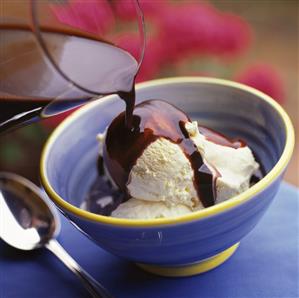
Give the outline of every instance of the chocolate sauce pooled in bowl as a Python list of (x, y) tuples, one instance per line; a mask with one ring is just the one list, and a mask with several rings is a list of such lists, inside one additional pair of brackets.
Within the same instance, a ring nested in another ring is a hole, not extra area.
[[(191, 122), (185, 113), (167, 102), (160, 100), (149, 100), (136, 105), (132, 117), (130, 130), (126, 124), (126, 118), (124, 112), (117, 116), (110, 125), (107, 132), (103, 154), (103, 160), (111, 176), (122, 192), (127, 192), (126, 187), (130, 173), (137, 160), (148, 146), (159, 138), (164, 138), (180, 146), (185, 155), (189, 160), (194, 173), (194, 185), (198, 195), (204, 207), (208, 207), (215, 204), (216, 196), (215, 181), (217, 178), (217, 171), (213, 174), (204, 163), (201, 155), (193, 141), (190, 139), (185, 127), (186, 122)], [(238, 148), (246, 145), (241, 141), (232, 141), (210, 129), (200, 127), (200, 131), (211, 141), (226, 146)]]

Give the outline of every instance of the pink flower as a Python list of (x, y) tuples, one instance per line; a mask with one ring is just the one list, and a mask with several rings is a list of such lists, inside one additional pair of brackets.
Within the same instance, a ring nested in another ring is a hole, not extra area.
[(281, 78), (276, 70), (271, 67), (271, 66), (263, 64), (258, 64), (251, 66), (246, 70), (236, 76), (235, 80), (244, 84), (246, 84), (259, 90), (267, 94), (276, 100), (280, 103), (284, 103), (285, 99), (285, 95), (284, 88)]
[(244, 20), (239, 17), (233, 15), (221, 13), (212, 6), (206, 3), (198, 2), (200, 3), (189, 3), (182, 5), (171, 5), (166, 9), (162, 10), (158, 19), (155, 20), (159, 28), (160, 41), (166, 44), (171, 58), (175, 60), (185, 55), (206, 53), (220, 55), (236, 55), (241, 53), (249, 47), (251, 33), (249, 26)]
[(114, 24), (114, 17), (113, 12), (109, 3), (107, 0), (90, 0), (86, 1), (78, 0), (70, 0), (64, 4), (65, 3), (52, 4), (51, 9), (58, 21), (64, 24), (80, 30), (94, 34), (103, 34), (107, 32)]

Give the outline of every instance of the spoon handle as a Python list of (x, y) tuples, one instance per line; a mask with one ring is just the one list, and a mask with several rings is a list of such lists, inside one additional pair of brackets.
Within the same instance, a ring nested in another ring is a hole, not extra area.
[(73, 272), (81, 280), (85, 287), (93, 298), (113, 298), (104, 287), (100, 284), (92, 277), (78, 265), (78, 264), (65, 250), (55, 239), (51, 239), (45, 246), (65, 264), (67, 268)]

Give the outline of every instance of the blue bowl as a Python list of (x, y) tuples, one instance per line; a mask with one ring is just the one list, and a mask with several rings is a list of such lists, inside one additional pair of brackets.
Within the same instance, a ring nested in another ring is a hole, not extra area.
[(270, 97), (252, 88), (229, 81), (207, 78), (184, 77), (151, 81), (137, 85), (137, 103), (147, 99), (165, 99), (185, 111), (192, 118), (200, 121), (200, 123), (233, 137), (239, 137), (246, 140), (266, 169), (267, 175), (250, 189), (239, 195), (220, 204), (189, 214), (178, 217), (148, 220), (135, 220), (114, 218), (94, 214), (79, 208), (87, 192), (97, 175), (96, 165), (98, 150), (96, 135), (104, 130), (114, 117), (124, 109), (124, 104), (115, 94), (93, 102), (78, 110), (61, 124), (50, 136), (43, 151), (41, 162), (41, 178), (44, 187), (49, 196), (61, 211), (82, 232), (108, 252), (136, 263), (144, 269), (157, 274), (169, 276), (184, 276), (196, 274), (212, 269), (224, 262), (234, 252), (242, 238), (253, 229), (266, 211), (278, 190), (285, 169), (291, 157), (294, 145), (294, 131), (289, 118), (283, 109)]

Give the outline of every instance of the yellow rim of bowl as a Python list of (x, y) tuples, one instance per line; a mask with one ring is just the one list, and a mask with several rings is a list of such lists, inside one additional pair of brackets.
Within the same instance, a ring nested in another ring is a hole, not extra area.
[(181, 216), (172, 218), (163, 218), (147, 220), (131, 219), (124, 219), (105, 216), (92, 213), (79, 208), (69, 203), (59, 196), (52, 187), (49, 182), (46, 171), (46, 163), (51, 148), (59, 134), (73, 122), (83, 114), (95, 106), (112, 99), (116, 95), (111, 95), (101, 99), (102, 102), (95, 101), (88, 104), (76, 111), (60, 124), (52, 133), (48, 139), (44, 147), (41, 158), (40, 169), (42, 183), (46, 191), (50, 197), (57, 205), (75, 215), (82, 218), (106, 224), (118, 226), (136, 227), (145, 226), (149, 227), (153, 226), (169, 224), (180, 224), (208, 217), (227, 210), (239, 205), (248, 200), (264, 189), (282, 173), (291, 158), (295, 142), (294, 130), (290, 118), (284, 110), (276, 101), (265, 94), (251, 87), (238, 83), (222, 79), (199, 77), (177, 77), (175, 78), (169, 78), (154, 80), (138, 84), (136, 87), (137, 90), (145, 88), (167, 84), (188, 83), (206, 83), (227, 86), (245, 91), (255, 95), (269, 104), (277, 111), (283, 121), (286, 135), (286, 143), (282, 154), (276, 165), (273, 168), (265, 177), (256, 184), (244, 192), (235, 197), (214, 206)]

